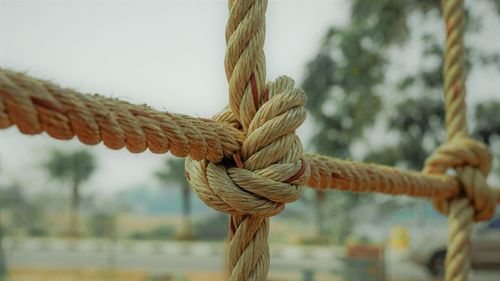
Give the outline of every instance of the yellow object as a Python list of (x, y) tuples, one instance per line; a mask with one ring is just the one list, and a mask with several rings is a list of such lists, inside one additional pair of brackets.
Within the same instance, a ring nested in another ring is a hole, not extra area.
[(410, 237), (409, 232), (407, 228), (402, 226), (396, 226), (391, 229), (390, 233), (389, 244), (392, 249), (400, 250), (404, 250), (409, 248), (410, 242)]

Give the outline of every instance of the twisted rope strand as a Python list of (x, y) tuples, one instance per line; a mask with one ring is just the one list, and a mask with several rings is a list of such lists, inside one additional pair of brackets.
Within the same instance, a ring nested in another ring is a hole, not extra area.
[(444, 54), (444, 65), (443, 69), (444, 83), (444, 91), (446, 111), (446, 122), (448, 141), (458, 137), (469, 137), (466, 117), (465, 94), (465, 55), (463, 38), (464, 30), (464, 5), (463, 0), (442, 0), (443, 16), (445, 21), (446, 35)]
[(305, 159), (309, 164), (311, 171), (308, 181), (309, 186), (320, 189), (331, 188), (355, 192), (374, 192), (395, 195), (404, 195), (420, 197), (431, 197), (450, 198), (460, 192), (460, 183), (453, 177), (441, 175), (427, 175), (420, 172), (415, 172), (403, 171), (396, 168), (375, 164), (370, 164), (347, 161), (319, 155), (306, 154)]
[(156, 111), (146, 105), (133, 105), (127, 102), (95, 95), (85, 95), (70, 89), (63, 89), (49, 82), (32, 78), (28, 76), (0, 68), (0, 128), (5, 128), (16, 125), (22, 134), (39, 134), (44, 131), (53, 138), (67, 140), (72, 138), (76, 135), (82, 143), (92, 145), (103, 141), (106, 146), (112, 149), (119, 149), (126, 146), (128, 150), (134, 153), (143, 152), (146, 148), (155, 153), (165, 153), (170, 150), (172, 154), (181, 157), (190, 156), (196, 160), (208, 159), (215, 162), (220, 162), (224, 156), (229, 157), (239, 150), (244, 138), (244, 134), (232, 127), (223, 123), (199, 119), (184, 115)]
[[(52, 137), (58, 139), (70, 139), (76, 135), (82, 143), (92, 145), (99, 143), (106, 136), (104, 144), (115, 150), (125, 146), (132, 152), (139, 153), (151, 146), (158, 153), (167, 153), (165, 149), (158, 149), (165, 144), (155, 140), (158, 135), (163, 136), (172, 131), (163, 131), (158, 123), (165, 122), (162, 116), (167, 116), (181, 128), (189, 142), (190, 154), (196, 160), (205, 158), (218, 163), (215, 158), (222, 153), (226, 158), (233, 158), (236, 152), (241, 150), (244, 136), (240, 131), (234, 128), (237, 122), (230, 110), (221, 111), (214, 117), (217, 121), (158, 111), (141, 105), (134, 105), (117, 100), (96, 95), (85, 95), (69, 89), (64, 89), (46, 81), (39, 80), (20, 73), (0, 69), (0, 128), (7, 128), (15, 124), (24, 134), (38, 134), (45, 131)], [(406, 171), (382, 165), (368, 164), (342, 160), (330, 157), (306, 153), (304, 159), (311, 170), (307, 184), (312, 187), (322, 189), (326, 188), (348, 190), (356, 192), (376, 192), (395, 195), (408, 195), (412, 196), (450, 198), (460, 194), (460, 184), (455, 177), (444, 175)], [(245, 160), (245, 166), (255, 168), (254, 157)], [(495, 198), (500, 204), (500, 189), (497, 187)], [(35, 87), (27, 88), (20, 85), (28, 85), (30, 81), (35, 81)], [(168, 146), (175, 151), (183, 150), (176, 147), (175, 143)], [(144, 116), (157, 116), (159, 121)], [(125, 140), (114, 140), (121, 135)], [(109, 132), (125, 132), (114, 135)], [(265, 152), (271, 159), (275, 156)], [(50, 124), (47, 128), (41, 124)]]
[[(464, 30), (464, 13), (463, 0), (442, 0), (443, 14), (446, 27), (446, 36), (444, 56), (444, 66), (443, 70), (444, 78), (444, 88), (446, 115), (446, 125), (448, 142), (459, 137), (466, 137), (469, 135), (467, 126), (465, 100), (465, 73), (464, 50), (463, 36)], [(474, 211), (471, 203), (467, 198), (461, 199), (452, 199), (450, 203), (449, 220), (449, 227), (448, 248), (445, 260), (446, 269), (445, 272), (445, 280), (449, 281), (456, 280), (468, 280), (470, 264), (468, 256), (470, 252), (470, 240)]]
[[(232, 269), (231, 272), (230, 280), (253, 280), (251, 281), (268, 280), (266, 279), (260, 279), (262, 274), (269, 271), (270, 258), (268, 245), (269, 219), (266, 217), (247, 215), (232, 215), (229, 224), (229, 233), (228, 268)], [(238, 240), (234, 237), (240, 237), (244, 240)]]
[[(16, 125), (23, 134), (38, 134), (44, 131), (56, 139), (71, 139), (76, 135), (84, 144), (96, 144), (100, 142), (113, 149), (119, 149), (125, 146), (132, 152), (138, 153), (148, 149), (156, 154), (170, 152), (177, 156), (186, 157), (186, 176), (202, 200), (214, 209), (230, 213), (228, 263), (231, 281), (266, 280), (269, 267), (269, 249), (268, 245), (269, 217), (282, 211), (285, 204), (298, 199), (305, 181), (317, 188), (335, 188), (360, 192), (371, 191), (392, 194), (432, 197), (437, 209), (449, 215), (449, 243), (446, 259), (445, 280), (467, 280), (470, 266), (469, 251), (473, 220), (486, 220), (495, 213), (495, 201), (500, 202), (500, 190), (493, 190), (486, 183), (485, 178), (489, 172), (491, 160), (485, 146), (469, 139), (465, 106), (464, 5), (463, 0), (442, 0), (446, 31), (443, 72), (448, 140), (426, 162), (425, 173), (405, 172), (394, 168), (339, 160), (318, 155), (304, 155), (301, 142), (294, 132), (305, 119), (304, 94), (294, 87), (293, 79), (281, 77), (266, 86), (264, 46), (267, 0), (229, 0), (230, 15), (226, 28), (226, 44), (225, 68), (229, 87), (229, 107), (214, 117), (215, 122), (183, 115), (156, 111), (144, 105), (138, 106), (115, 99), (86, 95), (17, 73), (0, 69), (0, 129)], [(431, 175), (444, 173), (448, 168), (455, 168), (458, 176)], [(234, 162), (220, 165), (232, 157)]]
[[(229, 105), (233, 113), (242, 126), (244, 131), (247, 131), (249, 125), (257, 111), (259, 106), (260, 96), (264, 91), (266, 74), (265, 65), (265, 58), (263, 50), (265, 35), (265, 14), (267, 7), (267, 0), (250, 0), (248, 1), (229, 1), (229, 16), (226, 28), (226, 39), (225, 70), (229, 85)], [(257, 96), (253, 94), (257, 92)]]
[[(229, 86), (229, 107), (245, 133), (252, 133), (249, 127), (261, 104), (261, 96), (264, 91), (266, 74), (265, 69), (265, 60), (263, 48), (265, 39), (265, 14), (267, 7), (267, 0), (241, 1), (229, 1), (229, 17), (226, 27), (226, 43), (225, 68)], [(231, 213), (231, 225), (229, 232), (228, 270), (232, 281), (255, 280), (267, 280), (269, 264), (269, 248), (267, 240), (269, 229), (269, 218), (250, 215), (242, 215)]]
[(448, 248), (445, 261), (446, 268), (445, 275), (445, 280), (449, 281), (468, 280), (470, 264), (469, 256), (470, 250), (470, 238), (474, 220), (486, 220), (492, 217), (495, 211), (495, 192), (486, 185), (485, 178), (490, 170), (491, 158), (485, 146), (469, 138), (466, 116), (465, 95), (465, 55), (463, 38), (464, 34), (464, 0), (441, 0), (446, 32), (443, 73), (444, 79), (444, 91), (446, 115), (447, 142), (437, 149), (426, 161), (424, 172), (430, 173), (443, 173), (450, 168), (454, 168), (457, 173), (457, 179), (461, 182), (460, 194), (451, 198), (433, 198), (434, 206), (440, 211), (448, 215), (449, 225)]

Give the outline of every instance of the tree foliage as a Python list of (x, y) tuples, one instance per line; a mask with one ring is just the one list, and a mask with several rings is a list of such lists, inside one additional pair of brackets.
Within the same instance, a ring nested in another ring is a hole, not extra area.
[(84, 149), (71, 152), (67, 152), (55, 149), (50, 152), (48, 160), (44, 164), (44, 166), (49, 175), (54, 179), (68, 184), (71, 188), (70, 205), (70, 214), (68, 230), (68, 235), (75, 237), (79, 236), (79, 207), (81, 198), (80, 189), (80, 185), (89, 179), (95, 170), (96, 168), (95, 158), (89, 151)]
[(189, 188), (189, 185), (185, 177), (184, 172), (184, 163), (183, 159), (177, 158), (166, 158), (165, 165), (155, 172), (155, 177), (162, 183), (167, 187), (176, 187), (176, 184)]
[[(367, 147), (362, 160), (417, 169), (421, 168), (426, 157), (445, 139), (444, 124), (444, 107), (442, 99), (443, 80), (442, 76), (443, 32), (428, 30), (417, 34), (414, 30), (420, 25), (431, 23), (442, 29), (440, 1), (429, 0), (415, 1), (383, 0), (379, 1), (361, 0), (351, 0), (351, 11), (350, 20), (346, 26), (333, 26), (328, 29), (321, 43), (318, 53), (307, 66), (306, 76), (302, 85), (308, 96), (307, 108), (318, 127), (311, 143), (319, 153), (345, 158), (352, 158), (352, 150), (357, 143)], [(396, 79), (388, 77), (387, 70), (394, 69), (393, 50), (407, 48), (412, 37), (420, 36), (422, 64), (416, 71), (408, 72), (401, 71)], [(334, 210), (341, 205), (343, 212), (333, 212), (331, 219), (337, 222), (347, 221), (345, 228), (338, 230), (336, 235), (339, 240), (343, 239), (352, 225), (351, 215), (361, 195), (350, 193), (335, 193), (329, 200)], [(500, 119), (494, 117), (500, 108), (490, 104), (478, 106), (476, 111), (477, 123), (475, 135), (488, 142), (495, 135), (500, 134)], [(489, 53), (467, 44), (466, 53), (466, 68), (472, 70), (477, 66), (492, 65), (500, 66), (500, 49)], [(380, 120), (385, 123), (388, 130), (381, 135), (396, 135), (397, 141), (380, 147), (371, 146), (369, 133)], [(466, 34), (482, 31), (485, 16), (475, 13), (467, 5), (466, 10)], [(491, 16), (498, 18), (500, 13), (500, 0), (489, 0), (474, 5), (491, 5)], [(386, 91), (397, 91), (392, 96)], [(416, 95), (404, 94), (410, 92), (420, 93)]]
[(76, 182), (81, 183), (87, 181), (95, 170), (96, 169), (96, 165), (94, 157), (88, 150), (79, 150), (72, 152), (67, 152), (55, 149), (50, 152), (49, 157), (44, 166), (51, 177), (59, 181), (66, 182)]

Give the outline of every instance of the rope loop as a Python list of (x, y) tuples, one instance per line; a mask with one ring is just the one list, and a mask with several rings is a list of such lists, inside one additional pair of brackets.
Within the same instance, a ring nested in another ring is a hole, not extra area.
[[(290, 77), (282, 76), (266, 86), (263, 94), (254, 96), (260, 107), (249, 124), (245, 139), (239, 152), (234, 155), (233, 159), (225, 158), (221, 163), (213, 163), (207, 160), (197, 161), (189, 157), (186, 160), (186, 173), (188, 180), (196, 193), (202, 201), (215, 210), (231, 214), (240, 214), (268, 217), (279, 214), (287, 203), (295, 201), (300, 197), (303, 187), (309, 177), (310, 169), (307, 163), (303, 158), (303, 148), (300, 140), (295, 134), (295, 130), (304, 122), (306, 115), (306, 111), (304, 107), (306, 98), (302, 90), (294, 88), (294, 82)], [(227, 108), (215, 116), (213, 120), (237, 124), (236, 119), (232, 113)]]
[[(486, 179), (491, 169), (491, 156), (486, 146), (482, 143), (470, 138), (458, 137), (442, 145), (426, 160), (424, 171), (430, 174), (443, 174), (453, 168), (456, 172), (456, 178), (461, 184), (463, 193), (473, 204), (475, 210), (474, 221), (482, 221), (490, 219), (495, 214), (496, 201), (494, 191), (486, 184)], [(440, 198), (433, 198), (433, 206), (440, 212), (444, 214), (448, 214), (450, 209), (450, 198)]]

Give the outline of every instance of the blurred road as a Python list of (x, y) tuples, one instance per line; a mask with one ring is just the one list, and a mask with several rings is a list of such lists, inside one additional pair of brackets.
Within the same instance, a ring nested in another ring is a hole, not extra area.
[[(5, 244), (9, 265), (17, 267), (56, 268), (110, 268), (147, 271), (156, 274), (169, 273), (204, 272), (220, 272), (223, 268), (224, 259), (223, 252), (225, 246), (221, 243), (206, 243), (198, 242), (194, 243), (156, 242), (130, 242), (110, 243), (103, 241), (86, 241), (70, 242), (57, 240), (55, 241), (38, 241), (10, 242)], [(318, 272), (342, 272), (341, 248), (319, 247), (271, 246), (271, 271), (280, 272), (311, 270)], [(413, 264), (405, 259), (403, 254), (394, 254), (388, 253), (386, 260), (387, 275), (389, 280), (398, 280), (419, 281), (430, 280), (424, 269)], [(500, 272), (485, 271), (472, 273), (472, 281), (500, 281)]]

